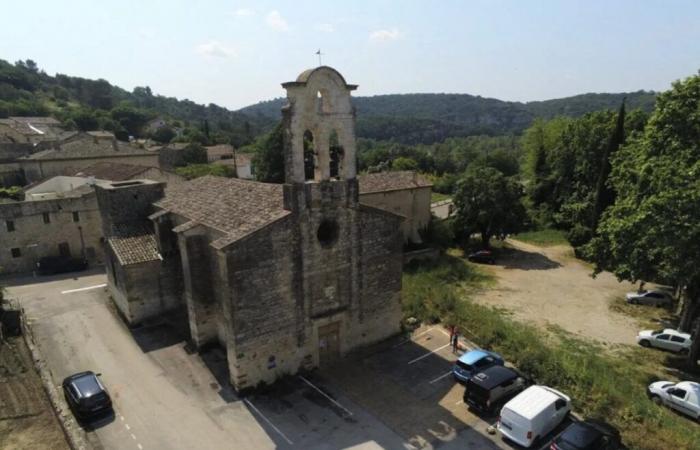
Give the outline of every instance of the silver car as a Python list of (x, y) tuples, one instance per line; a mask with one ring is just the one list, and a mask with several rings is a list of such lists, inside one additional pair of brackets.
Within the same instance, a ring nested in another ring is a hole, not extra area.
[(681, 332), (673, 329), (665, 329), (663, 330), (645, 330), (638, 333), (637, 340), (638, 344), (645, 347), (653, 347), (673, 351), (679, 353), (687, 353), (690, 349), (692, 342), (690, 334)]
[(626, 299), (628, 303), (633, 304), (648, 305), (660, 307), (672, 305), (673, 299), (669, 293), (661, 290), (643, 290), (645, 291), (632, 292), (626, 293)]

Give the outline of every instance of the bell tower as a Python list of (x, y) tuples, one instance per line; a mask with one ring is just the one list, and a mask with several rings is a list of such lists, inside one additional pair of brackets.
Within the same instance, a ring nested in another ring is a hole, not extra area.
[(321, 66), (301, 73), (295, 81), (281, 84), (287, 91), (288, 104), (283, 108), (285, 175), (285, 208), (297, 212), (305, 208), (327, 207), (338, 201), (346, 206), (356, 206), (358, 195), (356, 171), (355, 111), (351, 103), (350, 93), (358, 87), (348, 84), (339, 72), (329, 66)]

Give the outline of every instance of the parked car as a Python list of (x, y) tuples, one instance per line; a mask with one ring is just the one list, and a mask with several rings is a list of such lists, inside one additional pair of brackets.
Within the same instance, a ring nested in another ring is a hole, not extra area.
[(589, 420), (572, 423), (561, 433), (554, 439), (550, 445), (550, 450), (615, 450), (621, 448), (621, 439), (619, 431), (613, 427), (605, 423)]
[(651, 384), (647, 390), (647, 394), (656, 404), (663, 404), (684, 414), (694, 419), (700, 419), (700, 383), (687, 381), (683, 381), (676, 384), (669, 381), (659, 381)]
[(526, 384), (525, 379), (516, 371), (500, 365), (496, 365), (487, 369), (472, 376), (467, 382), (463, 398), (464, 403), (475, 409), (489, 413), (493, 412), (501, 404), (524, 389)]
[(692, 342), (691, 335), (687, 333), (683, 333), (673, 329), (664, 329), (662, 330), (645, 330), (638, 333), (637, 340), (638, 344), (645, 347), (655, 347), (680, 353), (687, 353), (690, 349)]
[(88, 265), (84, 259), (58, 256), (42, 257), (37, 264), (37, 270), (40, 275), (49, 275), (72, 272), (85, 270)]
[(64, 379), (62, 385), (66, 401), (73, 412), (79, 420), (89, 420), (112, 412), (112, 403), (111, 398), (107, 391), (99, 379), (100, 374), (96, 374), (91, 371), (87, 371), (74, 374)]
[(552, 431), (557, 426), (568, 416), (571, 410), (571, 399), (564, 394), (552, 388), (545, 386), (535, 385), (528, 388), (506, 403), (501, 410), (497, 428), (502, 436), (524, 447), (529, 447)]
[(504, 359), (496, 353), (480, 349), (476, 349), (465, 353), (457, 360), (453, 368), (453, 375), (458, 382), (466, 383), (471, 376), (492, 366), (497, 365), (504, 366)]
[(633, 304), (648, 305), (662, 307), (667, 307), (673, 305), (673, 298), (668, 292), (660, 290), (644, 290), (642, 291), (626, 293), (626, 299), (628, 303)]
[(482, 263), (489, 264), (495, 264), (495, 258), (492, 252), (488, 250), (481, 250), (468, 255), (467, 259), (472, 262)]

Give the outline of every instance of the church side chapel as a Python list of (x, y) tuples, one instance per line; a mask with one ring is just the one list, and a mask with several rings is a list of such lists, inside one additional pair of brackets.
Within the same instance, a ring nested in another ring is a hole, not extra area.
[(254, 387), (260, 382), (270, 383), (282, 375), (329, 364), (354, 348), (377, 342), (399, 332), (401, 315), (402, 216), (360, 203), (356, 166), (355, 116), (350, 93), (358, 87), (347, 83), (340, 73), (325, 65), (303, 72), (295, 81), (284, 83), (289, 103), (283, 108), (285, 172), (285, 184), (279, 185), (232, 178), (206, 176), (181, 184), (164, 193), (163, 184), (145, 180), (125, 182), (96, 187), (105, 233), (109, 288), (117, 308), (129, 324), (135, 324), (173, 310), (185, 309), (189, 324), (190, 342), (198, 348), (217, 343), (226, 349), (231, 384), (238, 390)]

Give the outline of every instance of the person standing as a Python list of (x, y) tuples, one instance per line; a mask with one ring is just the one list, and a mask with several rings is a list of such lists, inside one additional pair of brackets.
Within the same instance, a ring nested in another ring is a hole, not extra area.
[(453, 333), (452, 342), (452, 350), (455, 355), (458, 351), (459, 345), (459, 333), (456, 328)]

